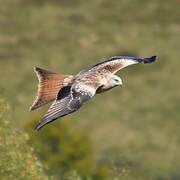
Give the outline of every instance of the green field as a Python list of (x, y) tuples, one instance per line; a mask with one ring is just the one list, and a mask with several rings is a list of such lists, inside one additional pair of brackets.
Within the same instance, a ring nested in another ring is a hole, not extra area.
[[(25, 153), (27, 148), (34, 148), (33, 152), (42, 166), (43, 172), (37, 179), (64, 179), (72, 180), (76, 179), (109, 180), (180, 180), (180, 174), (180, 69), (180, 13), (178, 0), (150, 0), (121, 0), (117, 1), (101, 0), (84, 1), (80, 0), (4, 0), (0, 0), (0, 95), (9, 104), (8, 117), (11, 128), (21, 132), (20, 136), (28, 135), (27, 143), (22, 143), (22, 139), (16, 141), (25, 147), (25, 152), (21, 149), (15, 148), (15, 152)], [(33, 132), (34, 126), (40, 119), (47, 107), (31, 113), (27, 111), (36, 94), (37, 80), (32, 68), (36, 66), (65, 74), (77, 74), (81, 69), (115, 55), (126, 55), (147, 56), (156, 55), (158, 60), (155, 64), (131, 66), (119, 72), (124, 84), (122, 88), (116, 88), (106, 93), (97, 96), (78, 112), (53, 123), (38, 133)], [(11, 158), (6, 166), (0, 163), (0, 168), (12, 175), (12, 177), (6, 177), (0, 170), (0, 179), (34, 179), (36, 173), (32, 176), (26, 174), (22, 178), (22, 174), (14, 173), (19, 167), (11, 168)], [(8, 139), (9, 130), (7, 126), (0, 122), (0, 137)], [(5, 157), (9, 146), (3, 152)], [(0, 148), (5, 146), (0, 140)], [(5, 119), (3, 114), (1, 121)], [(16, 166), (16, 161), (13, 166)]]

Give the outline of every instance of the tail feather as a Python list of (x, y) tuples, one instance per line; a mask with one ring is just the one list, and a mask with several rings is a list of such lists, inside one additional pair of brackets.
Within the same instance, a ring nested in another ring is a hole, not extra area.
[(40, 107), (41, 106), (46, 104), (54, 100), (55, 100), (56, 97), (59, 91), (62, 87), (66, 85), (72, 81), (73, 76), (69, 75), (63, 75), (51, 72), (47, 70), (42, 69), (37, 67), (35, 67), (34, 70), (38, 78), (39, 82), (38, 87), (37, 96), (35, 100), (30, 108), (30, 111), (34, 110)]

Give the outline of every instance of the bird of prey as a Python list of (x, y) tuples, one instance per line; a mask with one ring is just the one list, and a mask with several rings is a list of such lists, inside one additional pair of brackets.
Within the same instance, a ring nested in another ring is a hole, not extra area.
[(65, 116), (76, 111), (80, 109), (84, 103), (91, 99), (95, 94), (103, 92), (109, 90), (114, 87), (122, 85), (122, 80), (119, 76), (115, 75), (118, 71), (130, 65), (141, 63), (146, 64), (152, 63), (156, 60), (156, 56), (144, 58), (129, 56), (114, 56), (104, 61), (85, 69), (81, 71), (76, 75), (64, 75), (55, 73), (36, 67), (34, 69), (38, 77), (39, 81), (37, 96), (34, 102), (30, 108), (30, 110), (33, 110), (52, 101), (54, 101), (50, 107), (39, 123), (35, 128), (37, 130), (41, 129), (42, 127), (58, 118)]

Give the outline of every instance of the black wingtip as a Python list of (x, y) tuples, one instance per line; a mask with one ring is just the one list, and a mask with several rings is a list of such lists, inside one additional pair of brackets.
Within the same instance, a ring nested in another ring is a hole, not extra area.
[(156, 56), (150, 56), (152, 57), (144, 58), (143, 60), (144, 64), (148, 63), (152, 63), (156, 61)]
[[(49, 120), (44, 117), (34, 128), (35, 131), (38, 131), (45, 126), (50, 123), (57, 119), (57, 118), (52, 119), (48, 121)], [(61, 117), (63, 117), (62, 115)]]
[(44, 124), (41, 122), (37, 124), (34, 128), (35, 131), (38, 131), (45, 125), (47, 124)]
[(40, 128), (37, 124), (34, 128), (34, 131), (38, 131), (42, 128), (41, 127)]

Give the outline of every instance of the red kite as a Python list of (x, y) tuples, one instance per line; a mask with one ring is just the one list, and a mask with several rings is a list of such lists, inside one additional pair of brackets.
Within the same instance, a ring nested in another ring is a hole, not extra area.
[(53, 102), (49, 109), (42, 119), (36, 127), (35, 129), (38, 130), (47, 124), (59, 118), (67, 115), (76, 111), (80, 109), (85, 102), (89, 100), (97, 93), (101, 93), (117, 86), (122, 85), (122, 79), (118, 76), (114, 74), (124, 68), (130, 65), (135, 64), (142, 63), (146, 64), (154, 62), (156, 60), (156, 56), (145, 58), (134, 57), (124, 56), (116, 56), (110, 58), (107, 60), (90, 67), (81, 71), (76, 75), (63, 75), (55, 73), (36, 67), (34, 69), (37, 75), (39, 80), (38, 91), (36, 99), (33, 104), (30, 108), (30, 110), (33, 110), (52, 101)]

